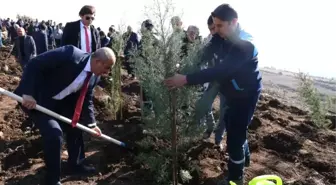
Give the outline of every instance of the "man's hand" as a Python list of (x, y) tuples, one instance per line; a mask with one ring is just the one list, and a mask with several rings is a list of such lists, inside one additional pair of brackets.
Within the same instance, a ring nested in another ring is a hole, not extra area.
[(97, 137), (101, 136), (102, 133), (99, 127), (97, 126), (92, 129), (93, 130), (97, 133), (92, 136), (97, 136)]
[(178, 74), (176, 74), (172, 77), (170, 77), (164, 80), (164, 84), (171, 90), (172, 89), (178, 88), (184, 86), (187, 82), (186, 76), (184, 75)]
[(34, 109), (36, 106), (36, 101), (32, 96), (28, 95), (24, 95), (22, 96), (23, 100), (22, 105), (25, 107), (30, 110), (30, 109)]

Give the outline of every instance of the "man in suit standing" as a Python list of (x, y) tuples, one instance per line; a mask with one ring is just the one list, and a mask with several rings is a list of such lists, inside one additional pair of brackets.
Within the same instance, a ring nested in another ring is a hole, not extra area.
[(93, 52), (100, 48), (101, 47), (100, 40), (99, 32), (95, 29), (92, 23), (95, 17), (95, 10), (94, 6), (86, 5), (81, 8), (81, 9), (79, 13), (80, 18), (82, 19), (79, 20), (74, 22), (70, 22), (65, 25), (63, 32), (61, 44), (62, 46), (67, 45), (72, 45), (86, 52)]
[[(84, 52), (74, 46), (68, 45), (44, 53), (32, 59), (27, 65), (20, 83), (15, 93), (23, 97), (23, 109), (31, 116), (42, 136), (44, 143), (45, 162), (47, 167), (46, 184), (51, 185), (60, 185), (61, 159), (61, 151), (63, 140), (63, 130), (66, 134), (67, 149), (69, 154), (68, 161), (70, 172), (74, 173), (87, 174), (94, 173), (96, 169), (82, 164), (85, 158), (84, 143), (81, 130), (72, 127), (78, 122), (88, 127), (94, 129), (99, 136), (102, 133), (96, 124), (94, 113), (93, 100), (93, 90), (99, 79), (99, 75), (107, 75), (113, 66), (116, 60), (114, 53), (110, 48), (105, 47), (99, 49), (91, 54)], [(58, 113), (66, 117), (71, 117), (73, 126), (61, 123), (56, 119), (45, 114), (31, 109), (35, 109), (36, 103)]]
[(134, 32), (133, 31), (131, 26), (128, 26), (127, 28), (127, 32), (123, 34), (123, 38), (125, 45), (124, 51), (125, 61), (126, 68), (129, 74), (131, 74), (134, 79), (135, 77), (133, 66), (134, 64), (130, 59), (131, 57), (138, 48), (139, 46), (139, 42), (138, 35)]
[(12, 53), (20, 64), (22, 68), (23, 69), (24, 69), (29, 60), (36, 56), (36, 47), (35, 42), (32, 36), (26, 35), (25, 31), (22, 27), (18, 27), (17, 30), (18, 37), (16, 39), (14, 43), (14, 47)]
[(36, 45), (37, 55), (38, 55), (47, 51), (48, 49), (48, 41), (47, 34), (46, 32), (47, 28), (45, 24), (40, 24), (39, 27), (39, 31), (33, 33), (33, 37), (35, 41)]

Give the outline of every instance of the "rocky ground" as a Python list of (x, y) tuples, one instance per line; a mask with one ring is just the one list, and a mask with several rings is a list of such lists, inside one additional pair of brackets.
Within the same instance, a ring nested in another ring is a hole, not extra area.
[[(249, 180), (256, 176), (266, 174), (275, 174), (283, 178), (285, 184), (300, 185), (329, 185), (336, 184), (336, 157), (336, 146), (335, 117), (331, 116), (329, 118), (333, 123), (333, 129), (317, 129), (309, 119), (307, 112), (296, 107), (284, 104), (282, 100), (263, 93), (249, 131), (249, 137), (252, 154), (251, 166), (246, 169), (246, 179)], [(41, 139), (37, 130), (32, 129), (29, 120), (17, 106), (17, 102), (5, 96), (0, 95), (0, 184), (36, 185), (42, 182), (44, 171), (43, 155)], [(107, 184), (112, 185), (147, 185), (153, 182), (151, 175), (140, 165), (134, 163), (134, 153), (89, 136), (85, 135), (88, 161), (98, 167), (99, 173), (90, 177), (71, 176), (67, 175), (67, 170), (64, 166), (62, 183), (66, 185), (82, 184), (99, 185)], [(100, 126), (105, 134), (128, 143), (133, 143), (142, 138), (139, 104), (138, 99), (139, 85), (134, 81), (130, 81), (128, 77), (123, 75), (123, 91), (125, 100), (122, 119), (112, 121), (110, 113), (103, 106), (101, 100), (105, 93), (103, 89), (97, 88), (95, 98), (97, 117), (100, 122)], [(225, 172), (227, 154), (215, 149), (212, 142), (205, 142), (200, 140), (189, 151), (188, 155), (191, 160), (197, 161), (200, 171), (199, 175), (192, 180), (191, 184), (215, 185)], [(0, 49), (0, 87), (12, 91), (19, 84), (21, 70), (12, 57), (7, 58), (9, 49)], [(63, 151), (63, 160), (66, 161), (67, 153)]]

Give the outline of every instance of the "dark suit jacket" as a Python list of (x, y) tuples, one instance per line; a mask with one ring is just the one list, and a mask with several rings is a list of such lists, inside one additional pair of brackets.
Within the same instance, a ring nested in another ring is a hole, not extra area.
[[(81, 48), (81, 42), (80, 25), (80, 21), (76, 21), (74, 22), (70, 22), (66, 24), (64, 28), (62, 37), (61, 42), (61, 46), (70, 45), (72, 45), (78, 48)], [(101, 48), (99, 32), (95, 29), (93, 25), (90, 26), (90, 27), (92, 39), (91, 45), (92, 51), (93, 52), (100, 48)]]
[(102, 37), (100, 41), (101, 42), (101, 46), (103, 47), (107, 47), (110, 41), (110, 40), (106, 35), (103, 39)]
[(20, 39), (21, 38), (17, 37), (14, 43), (14, 47), (12, 53), (15, 57), (19, 59), (19, 61), (23, 61), (27, 62), (31, 59), (36, 56), (36, 46), (33, 37), (29, 36), (30, 35), (25, 35), (24, 38), (24, 50), (25, 56), (26, 57), (22, 58), (20, 46)]
[(33, 37), (36, 45), (37, 55), (38, 55), (47, 51), (48, 49), (48, 41), (46, 32), (44, 32), (41, 30), (38, 31), (33, 33)]
[(125, 35), (126, 38), (124, 38), (126, 43), (126, 46), (124, 50), (124, 55), (127, 56), (129, 55), (137, 49), (139, 45), (139, 40), (137, 34), (133, 32), (131, 32), (130, 35)]
[[(33, 96), (39, 105), (52, 110), (56, 103), (63, 100), (54, 100), (52, 97), (56, 95), (71, 84), (83, 70), (90, 58), (90, 54), (86, 53), (79, 49), (71, 45), (67, 45), (44, 53), (32, 59), (27, 65), (20, 83), (14, 93), (20, 96), (24, 94)], [(91, 77), (87, 93), (84, 101), (80, 120), (81, 120), (83, 124), (88, 124), (95, 123), (93, 100), (93, 90), (99, 79), (100, 78), (95, 75)], [(71, 94), (66, 97), (66, 106), (74, 109), (81, 90)]]

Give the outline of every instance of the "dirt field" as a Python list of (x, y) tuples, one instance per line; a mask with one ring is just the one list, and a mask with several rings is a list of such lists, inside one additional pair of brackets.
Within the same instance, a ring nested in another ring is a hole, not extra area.
[[(275, 174), (280, 176), (286, 184), (299, 185), (331, 185), (336, 184), (336, 145), (335, 116), (330, 118), (333, 122), (334, 128), (326, 130), (317, 129), (309, 119), (306, 112), (296, 107), (284, 104), (282, 99), (278, 100), (267, 94), (263, 94), (253, 121), (250, 127), (249, 137), (252, 156), (251, 166), (246, 169), (246, 181), (256, 176), (266, 174)], [(42, 183), (44, 171), (42, 143), (37, 130), (32, 130), (30, 121), (17, 106), (17, 102), (5, 96), (0, 96), (0, 184), (36, 185)], [(86, 135), (87, 160), (98, 168), (99, 174), (90, 177), (68, 176), (65, 167), (62, 182), (66, 185), (84, 184), (91, 185), (147, 185), (153, 183), (152, 176), (141, 164), (134, 164), (134, 158), (135, 154), (108, 143), (96, 139)], [(141, 127), (138, 97), (139, 87), (137, 83), (131, 81), (123, 75), (123, 89), (125, 101), (122, 120), (110, 120), (109, 112), (104, 109), (100, 100), (105, 93), (102, 89), (97, 89), (95, 97), (97, 118), (100, 122), (100, 126), (105, 134), (120, 140), (131, 143), (143, 138)], [(201, 184), (208, 185), (215, 185), (225, 172), (227, 153), (214, 149), (213, 142), (206, 142), (199, 140), (187, 155), (199, 165), (200, 173), (189, 183), (193, 185)], [(9, 50), (0, 50), (0, 87), (12, 91), (19, 83), (21, 72), (13, 58), (6, 59)], [(67, 153), (63, 151), (63, 160), (66, 161)]]

